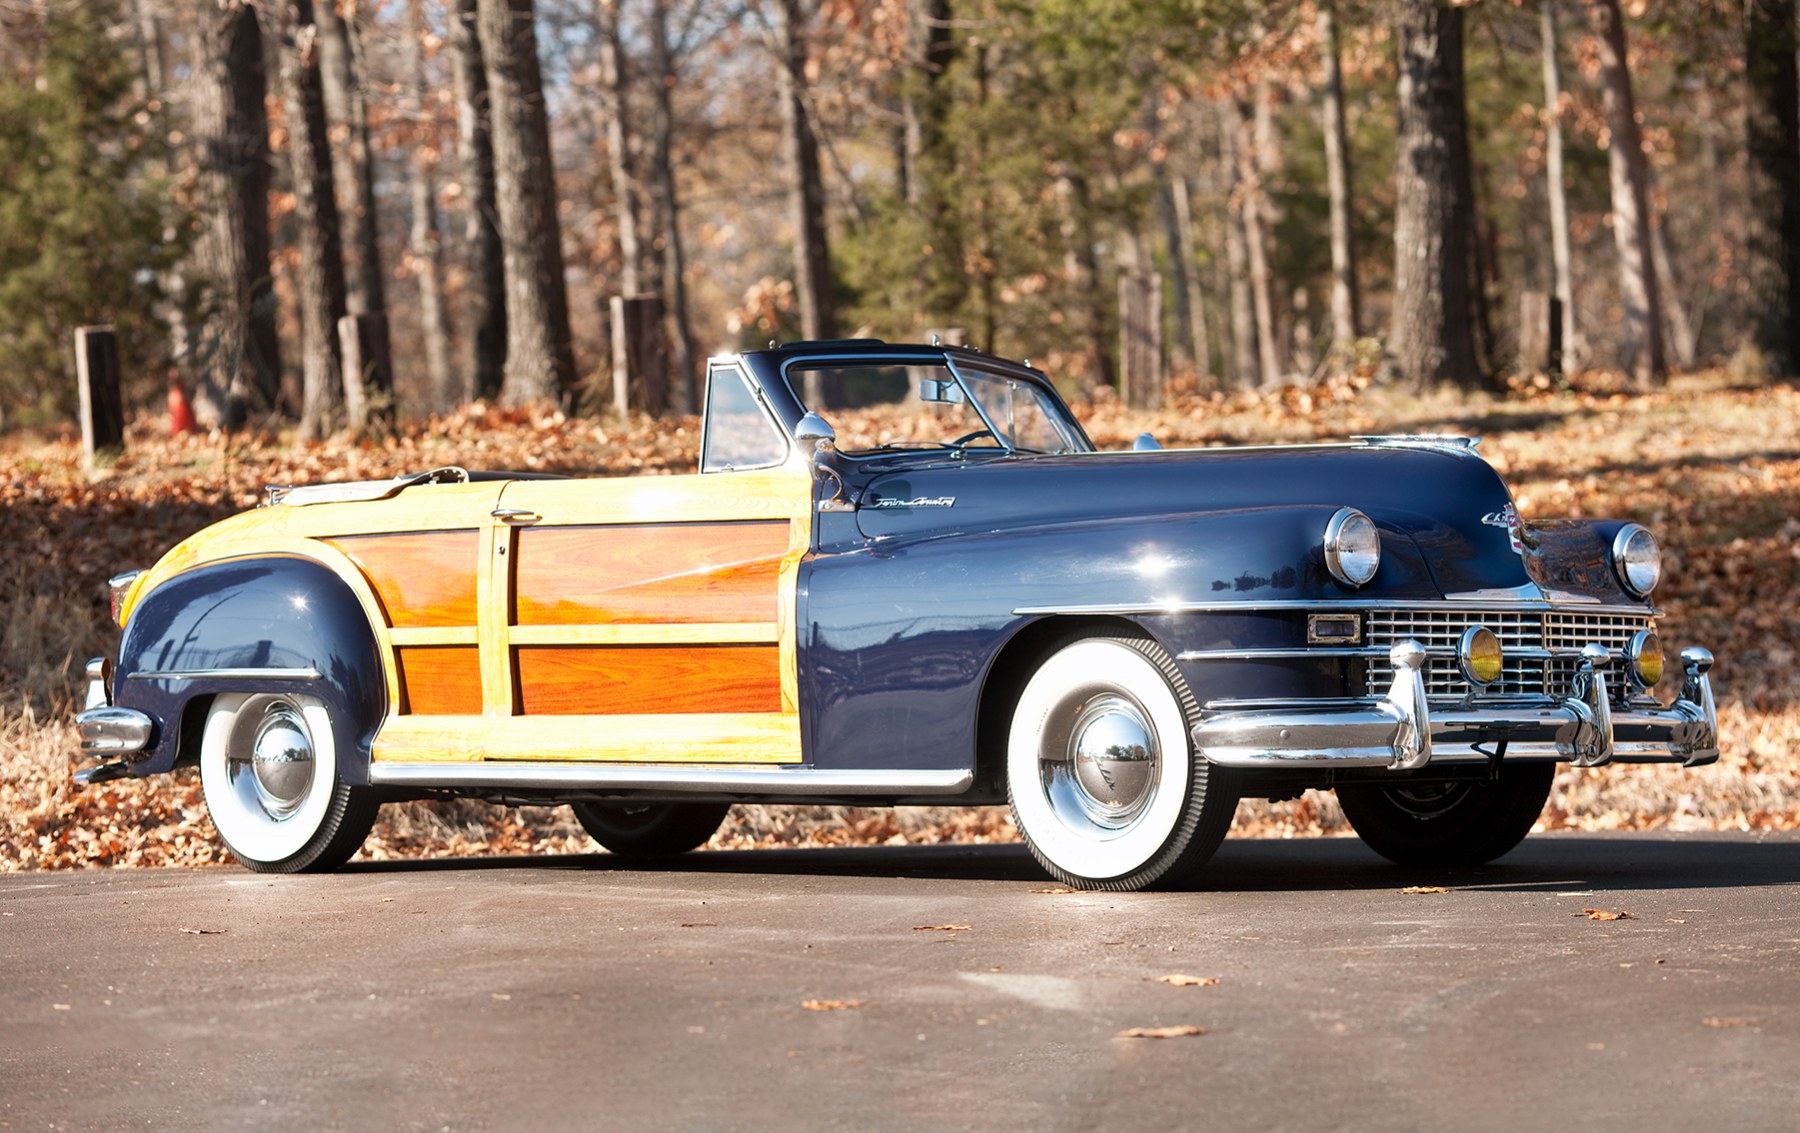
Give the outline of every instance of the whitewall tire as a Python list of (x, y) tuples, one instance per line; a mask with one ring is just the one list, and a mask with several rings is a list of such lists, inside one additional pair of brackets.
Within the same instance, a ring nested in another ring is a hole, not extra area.
[(336, 868), (356, 852), (371, 829), (378, 806), (368, 789), (348, 786), (337, 775), (335, 733), (328, 707), (315, 696), (229, 692), (214, 698), (205, 724), (200, 753), (202, 788), (212, 820), (227, 848), (245, 866), (261, 872), (285, 873)]
[(1038, 862), (1065, 883), (1094, 889), (1129, 890), (1182, 882), (1217, 850), (1235, 810), (1236, 796), (1222, 772), (1195, 756), (1188, 732), (1194, 700), (1166, 652), (1147, 638), (1090, 636), (1077, 639), (1052, 652), (1033, 673), (1017, 700), (1008, 737), (1006, 780), (1015, 821)]

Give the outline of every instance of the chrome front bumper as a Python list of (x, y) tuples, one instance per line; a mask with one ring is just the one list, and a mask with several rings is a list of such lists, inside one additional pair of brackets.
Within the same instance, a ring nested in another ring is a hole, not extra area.
[(83, 755), (94, 760), (117, 755), (120, 759), (76, 772), (73, 779), (84, 785), (125, 777), (130, 774), (129, 765), (133, 756), (148, 750), (155, 736), (155, 721), (147, 714), (131, 709), (111, 706), (108, 684), (109, 674), (105, 659), (97, 658), (89, 662), (86, 668), (87, 686), (84, 711), (76, 717)]
[(1587, 768), (1614, 762), (1677, 762), (1693, 767), (1718, 758), (1717, 714), (1708, 674), (1714, 659), (1706, 649), (1692, 648), (1681, 653), (1684, 675), (1680, 695), (1672, 705), (1613, 704), (1605, 675), (1612, 657), (1606, 648), (1592, 644), (1584, 650), (1571, 695), (1558, 701), (1482, 703), (1473, 698), (1450, 709), (1429, 705), (1422, 680), (1427, 651), (1414, 640), (1393, 647), (1394, 681), (1379, 701), (1341, 706), (1207, 710), (1191, 733), (1199, 753), (1212, 763), (1242, 768), (1311, 767), (1422, 769), (1434, 763), (1486, 762), (1504, 747), (1506, 757), (1556, 758)]

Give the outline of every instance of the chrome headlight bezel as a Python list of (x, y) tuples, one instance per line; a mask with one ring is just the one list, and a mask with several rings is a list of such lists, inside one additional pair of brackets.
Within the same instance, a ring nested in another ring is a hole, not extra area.
[(1379, 530), (1368, 516), (1354, 508), (1343, 507), (1330, 518), (1325, 530), (1322, 543), (1326, 567), (1333, 577), (1344, 585), (1359, 589), (1371, 581), (1379, 569), (1381, 558), (1381, 542)]
[(1640, 598), (1647, 598), (1660, 581), (1662, 566), (1661, 548), (1656, 538), (1647, 528), (1635, 523), (1629, 523), (1622, 526), (1616, 534), (1611, 547), (1610, 558), (1615, 575), (1628, 593)]

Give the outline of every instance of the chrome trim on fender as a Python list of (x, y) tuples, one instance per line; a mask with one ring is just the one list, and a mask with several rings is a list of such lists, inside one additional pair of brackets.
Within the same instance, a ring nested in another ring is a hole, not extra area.
[(321, 679), (322, 675), (318, 670), (309, 666), (298, 668), (275, 667), (261, 668), (219, 668), (209, 669), (140, 671), (129, 674), (128, 680), (205, 680), (220, 679), (241, 680), (312, 681)]
[(942, 771), (821, 771), (804, 769), (726, 768), (660, 764), (633, 766), (500, 761), (452, 763), (385, 763), (377, 760), (370, 765), (370, 782), (375, 785), (422, 787), (476, 787), (666, 791), (685, 793), (714, 793), (903, 796), (950, 795), (965, 792), (973, 783), (973, 771), (962, 769)]

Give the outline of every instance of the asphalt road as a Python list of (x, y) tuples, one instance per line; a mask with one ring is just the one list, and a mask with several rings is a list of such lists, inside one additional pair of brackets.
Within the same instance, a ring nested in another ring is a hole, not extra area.
[[(329, 877), (269, 878), (230, 869), (0, 875), (0, 1128), (909, 1130), (928, 1129), (1792, 1130), (1800, 1126), (1800, 836), (1540, 835), (1495, 866), (1434, 877), (1386, 865), (1351, 839), (1227, 841), (1202, 892), (1114, 895), (1059, 892), (1016, 846), (701, 853), (652, 869), (604, 856), (365, 865)], [(1206, 1033), (1159, 1039), (1117, 1037), (1127, 1029), (1191, 1026)], [(1178, 987), (1160, 979), (1179, 973), (1218, 982)]]

